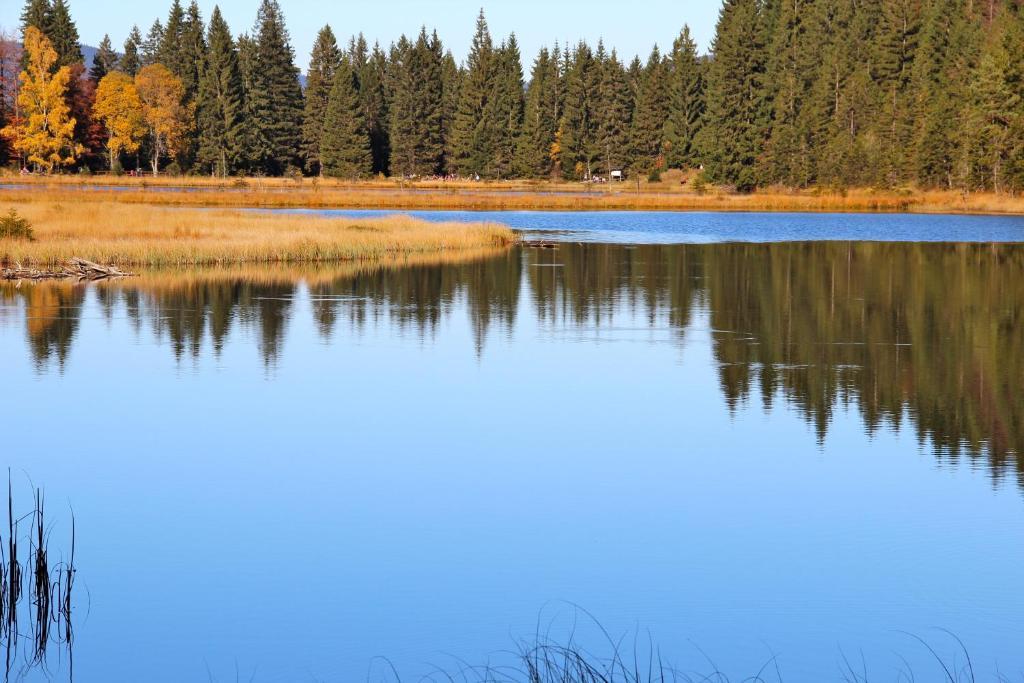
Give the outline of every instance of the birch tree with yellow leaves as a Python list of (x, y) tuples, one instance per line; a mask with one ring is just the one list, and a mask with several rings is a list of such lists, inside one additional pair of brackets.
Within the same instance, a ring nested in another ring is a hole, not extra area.
[(107, 134), (107, 149), (109, 157), (110, 170), (114, 171), (120, 154), (125, 153), (131, 154), (139, 149), (141, 140), (146, 131), (142, 103), (133, 79), (123, 72), (112, 71), (101, 78), (97, 89), (94, 110), (95, 117), (102, 122)]
[(73, 139), (76, 121), (72, 116), (66, 100), (71, 74), (67, 65), (53, 72), (58, 56), (52, 45), (43, 33), (30, 25), (24, 33), (24, 48), (26, 56), (26, 69), (18, 76), (21, 85), (17, 100), (21, 115), (1, 132), (11, 140), (13, 148), (22, 153), (28, 162), (38, 171), (52, 172), (56, 168), (73, 164), (83, 149)]

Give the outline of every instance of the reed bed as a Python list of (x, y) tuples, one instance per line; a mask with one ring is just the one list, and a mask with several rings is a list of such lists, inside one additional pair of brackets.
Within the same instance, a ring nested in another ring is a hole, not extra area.
[[(11, 676), (39, 666), (46, 666), (48, 649), (52, 643), (70, 648), (73, 640), (72, 597), (75, 575), (75, 535), (73, 518), (71, 524), (71, 549), (68, 558), (52, 562), (50, 547), (50, 530), (52, 521), (46, 518), (44, 494), (39, 488), (34, 491), (34, 507), (27, 515), (15, 516), (12, 485), (8, 480), (8, 520), (7, 539), (0, 539), (0, 645), (5, 651), (7, 681)], [(28, 542), (27, 554), (23, 554), (24, 540)], [(29, 530), (22, 536), (25, 524)], [(29, 641), (23, 645), (22, 638)]]
[(728, 193), (717, 187), (698, 194), (689, 184), (677, 183), (591, 185), (529, 181), (509, 181), (485, 183), (426, 181), (412, 183), (393, 180), (366, 181), (357, 183), (325, 180), (172, 178), (120, 178), (88, 179), (60, 176), (49, 178), (0, 181), (2, 196), (12, 201), (105, 202), (175, 206), (283, 208), (344, 208), (421, 210), (619, 210), (856, 212), (971, 213), (1024, 214), (1024, 197), (987, 193), (967, 194), (958, 192), (890, 191), (858, 189), (846, 191), (769, 189), (750, 194)]
[(416, 255), (434, 255), (506, 247), (517, 240), (509, 228), (493, 224), (433, 223), (402, 216), (373, 219), (332, 219), (294, 215), (273, 215), (234, 209), (184, 209), (127, 203), (120, 201), (82, 201), (84, 193), (72, 196), (62, 195), (60, 201), (23, 198), (7, 203), (34, 226), (35, 240), (0, 240), (0, 261), (41, 267), (56, 266), (76, 257), (114, 266), (174, 267), (234, 264), (327, 263), (355, 261), (390, 261)]

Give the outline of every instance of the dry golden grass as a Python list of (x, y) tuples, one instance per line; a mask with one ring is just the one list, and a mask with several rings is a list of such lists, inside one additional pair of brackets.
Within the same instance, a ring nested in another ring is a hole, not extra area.
[(9, 201), (7, 195), (0, 196), (0, 209), (13, 208), (32, 223), (37, 241), (0, 240), (0, 260), (34, 266), (54, 266), (74, 256), (116, 266), (191, 266), (254, 263), (318, 263), (374, 260), (387, 261), (418, 255), (433, 256), (507, 246), (515, 241), (515, 234), (506, 227), (488, 224), (432, 223), (401, 216), (373, 219), (331, 219), (294, 215), (273, 215), (234, 209), (180, 209), (107, 201), (84, 201), (80, 192), (56, 202), (37, 199)]
[(12, 188), (0, 190), (0, 198), (12, 201), (111, 202), (173, 206), (284, 208), (331, 208), (473, 210), (665, 210), (843, 212), (993, 213), (1024, 214), (1024, 198), (982, 193), (854, 190), (838, 193), (819, 190), (793, 191), (774, 189), (741, 196), (710, 187), (704, 195), (694, 192), (685, 175), (670, 171), (664, 183), (642, 183), (639, 188), (630, 183), (593, 186), (562, 182), (515, 181), (484, 183), (429, 181), (412, 183), (393, 180), (375, 180), (356, 183), (318, 179), (261, 179), (229, 180), (206, 178), (84, 178), (72, 176), (1, 180)]

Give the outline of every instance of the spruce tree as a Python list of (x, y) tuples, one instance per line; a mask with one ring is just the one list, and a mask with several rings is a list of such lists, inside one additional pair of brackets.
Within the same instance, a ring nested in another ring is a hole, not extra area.
[[(26, 0), (26, 4), (22, 11), (21, 18), (21, 29), (22, 39), (23, 43), (25, 32), (29, 27), (33, 27), (46, 34), (49, 28), (48, 22), (51, 10), (50, 0)], [(20, 68), (24, 70), (27, 65), (28, 56), (27, 51), (22, 51)]]
[(881, 20), (878, 37), (875, 42), (874, 75), (879, 93), (878, 113), (875, 120), (875, 130), (880, 142), (877, 181), (891, 188), (904, 183), (911, 177), (911, 157), (913, 130), (914, 97), (911, 85), (914, 60), (916, 56), (921, 19), (919, 0), (892, 0), (882, 4)]
[(559, 156), (563, 173), (568, 177), (580, 180), (591, 178), (598, 151), (596, 140), (596, 119), (594, 111), (597, 103), (597, 92), (598, 72), (592, 50), (582, 40), (570, 54), (567, 50), (567, 64), (564, 77), (565, 93), (558, 137)]
[(123, 48), (123, 53), (118, 65), (119, 70), (131, 76), (135, 75), (141, 67), (140, 46), (142, 42), (142, 38), (141, 33), (137, 25), (134, 25), (125, 41)]
[(488, 176), (488, 166), (493, 156), (494, 121), (487, 118), (489, 113), (488, 102), (494, 88), (494, 48), (483, 10), (477, 18), (476, 29), (467, 60), (464, 77), (462, 81), (459, 105), (452, 128), (452, 146), (455, 171), (462, 175), (475, 175)]
[(242, 126), (243, 124), (241, 168), (250, 173), (263, 173), (262, 160), (258, 159), (259, 150), (267, 148), (267, 144), (261, 137), (261, 132), (256, 122), (253, 93), (256, 87), (257, 53), (256, 41), (247, 34), (241, 34), (236, 41), (240, 76), (242, 81), (243, 107)]
[(523, 78), (520, 52), (515, 35), (511, 34), (508, 40), (502, 43), (495, 55), (494, 68), (493, 89), (487, 104), (486, 118), (494, 123), (493, 136), (491, 142), (492, 155), (489, 165), (491, 174), (500, 179), (514, 175), (517, 146), (522, 129), (524, 101)]
[(815, 30), (816, 6), (814, 1), (784, 0), (779, 3), (765, 80), (772, 94), (772, 129), (760, 167), (761, 178), (768, 184), (778, 183), (794, 187), (807, 186), (814, 178), (816, 165), (812, 154), (813, 110), (811, 97), (814, 83), (819, 74), (823, 32)]
[(320, 151), (324, 176), (354, 179), (367, 176), (372, 171), (372, 157), (370, 152), (369, 141), (357, 88), (356, 74), (352, 66), (350, 57), (346, 55), (336, 69), (335, 76), (325, 114), (324, 132)]
[(320, 144), (324, 131), (325, 116), (328, 102), (334, 83), (335, 73), (343, 58), (334, 34), (329, 25), (325, 25), (319, 32), (312, 50), (310, 64), (307, 73), (303, 127), (303, 157), (307, 171), (314, 175), (321, 174)]
[(556, 141), (561, 115), (560, 52), (554, 56), (545, 48), (541, 48), (534, 62), (529, 85), (525, 97), (523, 129), (518, 148), (518, 173), (524, 177), (543, 178), (550, 177), (553, 171), (552, 146)]
[(113, 49), (109, 34), (104, 36), (93, 59), (93, 63), (89, 71), (89, 76), (94, 84), (98, 84), (104, 76), (118, 68), (118, 57), (116, 53)]
[(665, 131), (669, 108), (668, 71), (659, 49), (655, 46), (649, 58), (639, 85), (633, 117), (630, 138), (635, 167), (640, 170), (649, 171), (664, 167)]
[(185, 10), (180, 0), (173, 0), (166, 20), (164, 24), (157, 50), (156, 61), (162, 64), (176, 76), (181, 78), (187, 70), (187, 59), (184, 41), (184, 35), (186, 19)]
[(696, 42), (692, 38), (689, 27), (685, 26), (674, 42), (670, 64), (668, 115), (665, 130), (665, 139), (668, 146), (667, 165), (674, 168), (695, 167), (698, 163), (694, 142), (701, 127), (704, 111), (704, 80), (703, 67), (698, 55)]
[(600, 158), (600, 167), (610, 180), (613, 171), (625, 169), (629, 165), (630, 159), (629, 147), (632, 122), (632, 100), (626, 71), (614, 50), (608, 57), (604, 55), (603, 45), (598, 48), (598, 64), (599, 74), (597, 88), (596, 123), (595, 130), (597, 154)]
[(390, 156), (388, 100), (386, 83), (388, 76), (388, 63), (387, 56), (377, 43), (375, 45), (359, 75), (360, 86), (359, 91), (363, 114), (369, 137), (372, 157), (372, 170), (374, 174), (388, 174), (390, 169)]
[(712, 49), (713, 58), (708, 73), (705, 126), (701, 129), (699, 146), (709, 179), (713, 182), (734, 186), (741, 191), (750, 191), (757, 186), (755, 166), (765, 140), (768, 127), (769, 98), (765, 82), (766, 55), (758, 0), (726, 0), (721, 10)]
[(212, 174), (224, 177), (241, 168), (245, 151), (244, 96), (239, 60), (232, 34), (219, 9), (215, 5), (209, 24), (204, 72), (200, 81), (197, 105), (197, 125), (199, 133), (197, 155), (197, 161)]
[(255, 154), (264, 171), (271, 175), (279, 175), (301, 164), (302, 121), (304, 105), (298, 70), (294, 62), (294, 54), (282, 12), (277, 0), (261, 0), (255, 28), (255, 48), (251, 91), (247, 96), (251, 102), (251, 114), (253, 118)]
[(83, 61), (78, 30), (70, 15), (70, 11), (66, 0), (52, 0), (46, 19), (46, 27), (44, 32), (51, 42), (59, 58), (54, 68), (82, 63)]
[(141, 61), (141, 66), (148, 66), (159, 62), (161, 45), (163, 43), (164, 29), (161, 21), (157, 18), (151, 26), (145, 38), (140, 45)]
[(443, 112), (442, 118), (443, 130), (443, 149), (442, 172), (447, 175), (454, 173), (453, 126), (460, 99), (462, 77), (462, 73), (451, 51), (446, 51), (444, 58), (441, 72), (442, 76), (443, 98), (442, 102)]
[(390, 118), (391, 169), (393, 174), (404, 176), (426, 176), (440, 173), (444, 156), (443, 93), (443, 82), (442, 78), (443, 58), (441, 43), (436, 34), (429, 38), (423, 28), (414, 44), (403, 36), (394, 49), (391, 67), (392, 98), (390, 105)]

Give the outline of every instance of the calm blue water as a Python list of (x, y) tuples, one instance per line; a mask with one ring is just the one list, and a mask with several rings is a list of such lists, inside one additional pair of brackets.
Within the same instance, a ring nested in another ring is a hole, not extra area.
[[(727, 213), (699, 212), (534, 212), (409, 211), (404, 213), (432, 221), (484, 221), (499, 222), (521, 230), (541, 232), (549, 238), (580, 242), (670, 244), (676, 243), (759, 242), (780, 242), (813, 240), (927, 242), (1024, 242), (1024, 216), (977, 216), (889, 214)], [(284, 212), (328, 216), (382, 216), (397, 213), (389, 210), (280, 210)]]
[[(981, 680), (1024, 671), (1024, 594), (1018, 586), (1024, 559), (1024, 328), (1024, 246), (831, 243), (775, 245), (562, 245), (557, 249), (517, 249), (473, 262), (403, 268), (161, 274), (97, 286), (0, 285), (3, 444), (17, 499), (30, 496), (29, 479), (46, 489), (53, 555), (67, 547), (69, 508), (76, 517), (78, 581), (73, 672), (84, 681), (332, 681), (391, 680), (381, 655), (412, 682), (440, 667), (508, 662), (507, 650), (541, 630), (607, 654), (602, 635), (574, 605), (587, 609), (631, 652), (636, 633), (644, 650), (649, 633), (665, 660), (688, 672), (711, 672), (706, 654), (735, 681), (753, 675), (775, 654), (785, 681), (840, 681), (844, 654), (874, 680), (895, 680), (904, 657), (921, 681), (941, 680), (942, 670), (909, 632), (923, 637), (950, 662), (965, 663), (946, 627), (965, 640)], [(734, 227), (762, 216), (637, 217), (639, 223), (703, 220)], [(876, 218), (825, 217), (862, 232), (876, 230)], [(1010, 229), (1010, 220), (961, 218), (966, 222)], [(50, 666), (49, 678), (67, 679), (67, 659)], [(908, 217), (902, 235), (936, 218)], [(623, 216), (585, 219), (623, 226)]]

